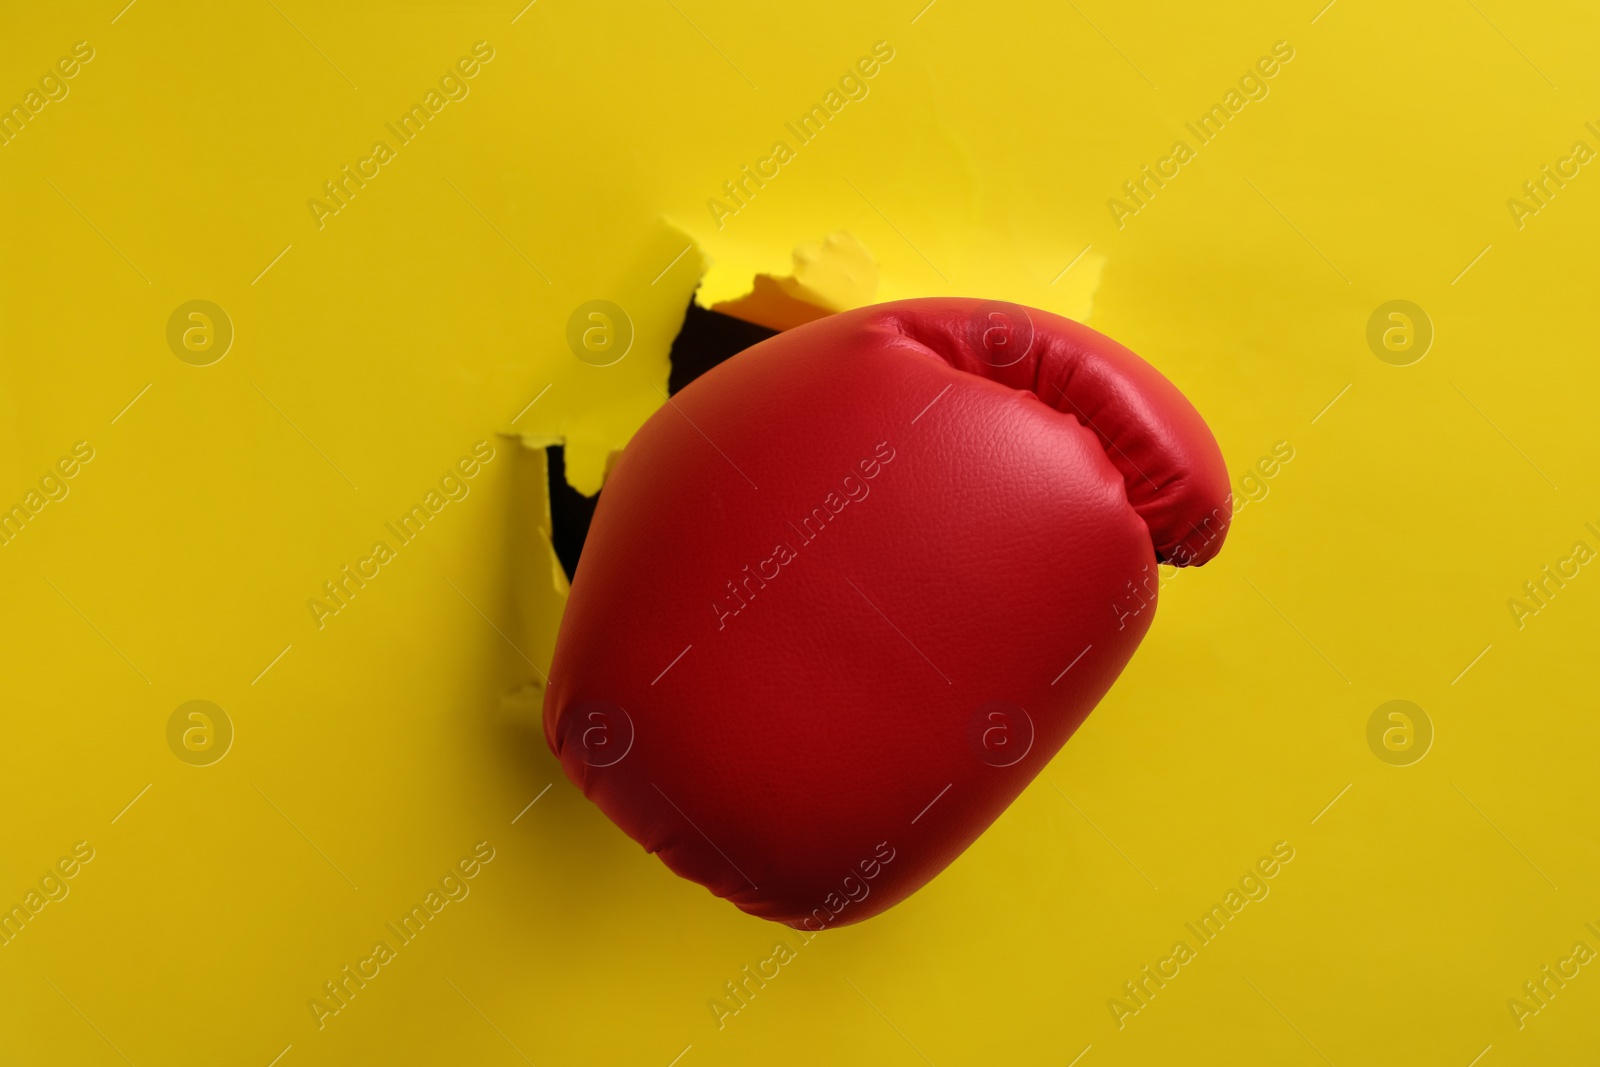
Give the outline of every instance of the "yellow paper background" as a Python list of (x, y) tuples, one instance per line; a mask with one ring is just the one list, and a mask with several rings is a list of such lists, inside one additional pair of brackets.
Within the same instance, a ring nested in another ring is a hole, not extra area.
[[(0, 154), (0, 503), (16, 503), (80, 440), (95, 456), (0, 554), (5, 594), (0, 901), (17, 904), (78, 840), (96, 854), (0, 953), (0, 1020), (7, 1063), (319, 1063), (1081, 1063), (1565, 1064), (1593, 1058), (1600, 978), (1586, 966), (1520, 1027), (1506, 1003), (1599, 927), (1593, 649), (1599, 580), (1584, 568), (1520, 628), (1506, 602), (1582, 542), (1600, 549), (1592, 316), (1598, 178), (1586, 167), (1519, 228), (1506, 203), (1600, 124), (1596, 11), (1581, 4), (1048, 5), (821, 3), (780, 7), (712, 3), (230, 4), (4, 4), (0, 102), (19, 101), (81, 39), (96, 55)], [(668, 346), (703, 269), (705, 302), (739, 296), (757, 271), (787, 273), (793, 247), (844, 229), (881, 264), (880, 299), (949, 293), (992, 296), (1078, 316), (1145, 355), (1187, 393), (1214, 428), (1237, 482), (1281, 440), (1294, 449), (1212, 565), (1174, 579), (1141, 654), (1075, 739), (966, 856), (900, 908), (808, 943), (719, 902), (639, 850), (568, 785), (538, 734), (537, 706), (563, 599), (543, 540), (542, 440), (568, 440), (574, 481), (586, 489), (662, 396)], [(495, 49), (469, 88), (320, 230), (306, 205), (480, 39)], [(480, 840), (496, 851), (470, 888), (320, 1029), (308, 1004)], [(1120, 1029), (1108, 1005), (1279, 840), (1296, 850), (1270, 888)], [(895, 58), (720, 230), (705, 204), (881, 40)], [(307, 604), (481, 440), (496, 458), (321, 629)], [(1280, 40), (1293, 59), (1121, 229), (1106, 205)], [(627, 358), (597, 369), (567, 350), (567, 316), (593, 298), (623, 305), (637, 334)], [(1393, 298), (1420, 304), (1437, 334), (1424, 360), (1390, 367), (1368, 350), (1367, 316)], [(167, 349), (167, 317), (192, 298), (222, 306), (237, 334), (224, 360), (195, 368)], [(1367, 718), (1392, 698), (1419, 704), (1437, 735), (1421, 763), (1389, 767), (1368, 750)], [(199, 698), (223, 707), (237, 734), (220, 763), (186, 766), (166, 744), (173, 709)], [(709, 1003), (782, 938), (798, 956), (720, 1028)]]

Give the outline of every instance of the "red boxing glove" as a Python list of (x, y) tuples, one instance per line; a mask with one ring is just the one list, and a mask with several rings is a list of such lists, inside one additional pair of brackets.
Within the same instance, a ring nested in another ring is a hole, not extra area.
[(902, 901), (956, 858), (1036, 776), (1107, 691), (1133, 653), (1154, 615), (1158, 563), (1201, 564), (1218, 552), (1232, 513), (1228, 476), (1216, 442), (1197, 412), (1167, 379), (1122, 346), (1074, 321), (1011, 304), (937, 297), (895, 302), (833, 315), (757, 344), (699, 378), (648, 419), (619, 458), (601, 496), (559, 632), (544, 709), (545, 736), (569, 778), (623, 830), (676, 871), (753, 915), (812, 930), (859, 921)]

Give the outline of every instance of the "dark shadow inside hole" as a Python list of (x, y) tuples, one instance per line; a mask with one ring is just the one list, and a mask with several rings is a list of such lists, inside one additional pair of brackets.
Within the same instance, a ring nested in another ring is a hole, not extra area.
[[(670, 355), (669, 394), (676, 394), (697, 378), (739, 352), (775, 335), (778, 331), (699, 307), (691, 298), (683, 326), (672, 345)], [(598, 496), (585, 496), (566, 483), (564, 447), (557, 445), (546, 448), (552, 527), (552, 544), (569, 582), (573, 577), (598, 501)]]
[(582, 548), (598, 502), (598, 496), (585, 496), (568, 484), (565, 473), (564, 445), (546, 447), (552, 530), (552, 544), (559, 561), (569, 580), (573, 577)]
[(773, 336), (779, 331), (699, 307), (691, 300), (683, 326), (673, 343), (670, 353), (671, 368), (668, 386), (669, 394), (676, 394), (697, 378), (739, 352)]

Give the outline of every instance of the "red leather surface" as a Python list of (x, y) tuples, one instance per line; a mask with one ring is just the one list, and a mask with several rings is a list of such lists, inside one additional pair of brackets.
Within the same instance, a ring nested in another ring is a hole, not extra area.
[(957, 857), (1048, 762), (1119, 675), (1154, 616), (1155, 562), (1202, 563), (1220, 548), (1230, 515), (1229, 479), (1216, 443), (1198, 413), (1166, 379), (1122, 346), (1080, 324), (1036, 310), (941, 297), (876, 305), (813, 322), (763, 342), (705, 374), (652, 416), (629, 444), (603, 490), (558, 637), (544, 709), (546, 737), (571, 780), (623, 830), (679, 873), (755, 915), (812, 929), (860, 921), (907, 897)]

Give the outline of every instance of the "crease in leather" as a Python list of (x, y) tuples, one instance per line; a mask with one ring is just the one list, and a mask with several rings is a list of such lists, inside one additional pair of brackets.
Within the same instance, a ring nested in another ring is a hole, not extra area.
[[(1057, 414), (1071, 418), (1093, 436), (1111, 464), (1121, 476), (1126, 501), (1143, 522), (1159, 562), (1175, 562), (1169, 558), (1194, 534), (1205, 535), (1197, 520), (1190, 520), (1188, 531), (1168, 543), (1157, 543), (1149, 512), (1163, 512), (1182, 497), (1190, 481), (1183, 465), (1173, 463), (1168, 470), (1158, 471), (1159, 481), (1143, 470), (1110, 434), (1100, 429), (1096, 418), (1104, 416), (1106, 405), (1088, 413), (1071, 394), (1072, 377), (1089, 357), (1107, 361), (1106, 356), (1080, 345), (1074, 339), (1042, 330), (1035, 331), (1031, 383), (1024, 385), (1007, 381), (1004, 376), (979, 375), (958, 364), (939, 347), (947, 344), (955, 353), (965, 346), (965, 339), (951, 335), (949, 322), (908, 321), (897, 314), (885, 314), (878, 324), (906, 346), (937, 360), (958, 373), (966, 374), (1026, 393)], [(1053, 386), (1072, 410), (1060, 406), (1041, 393), (1041, 378), (1048, 364), (1063, 380)], [(1050, 351), (1038, 352), (1040, 344)]]

